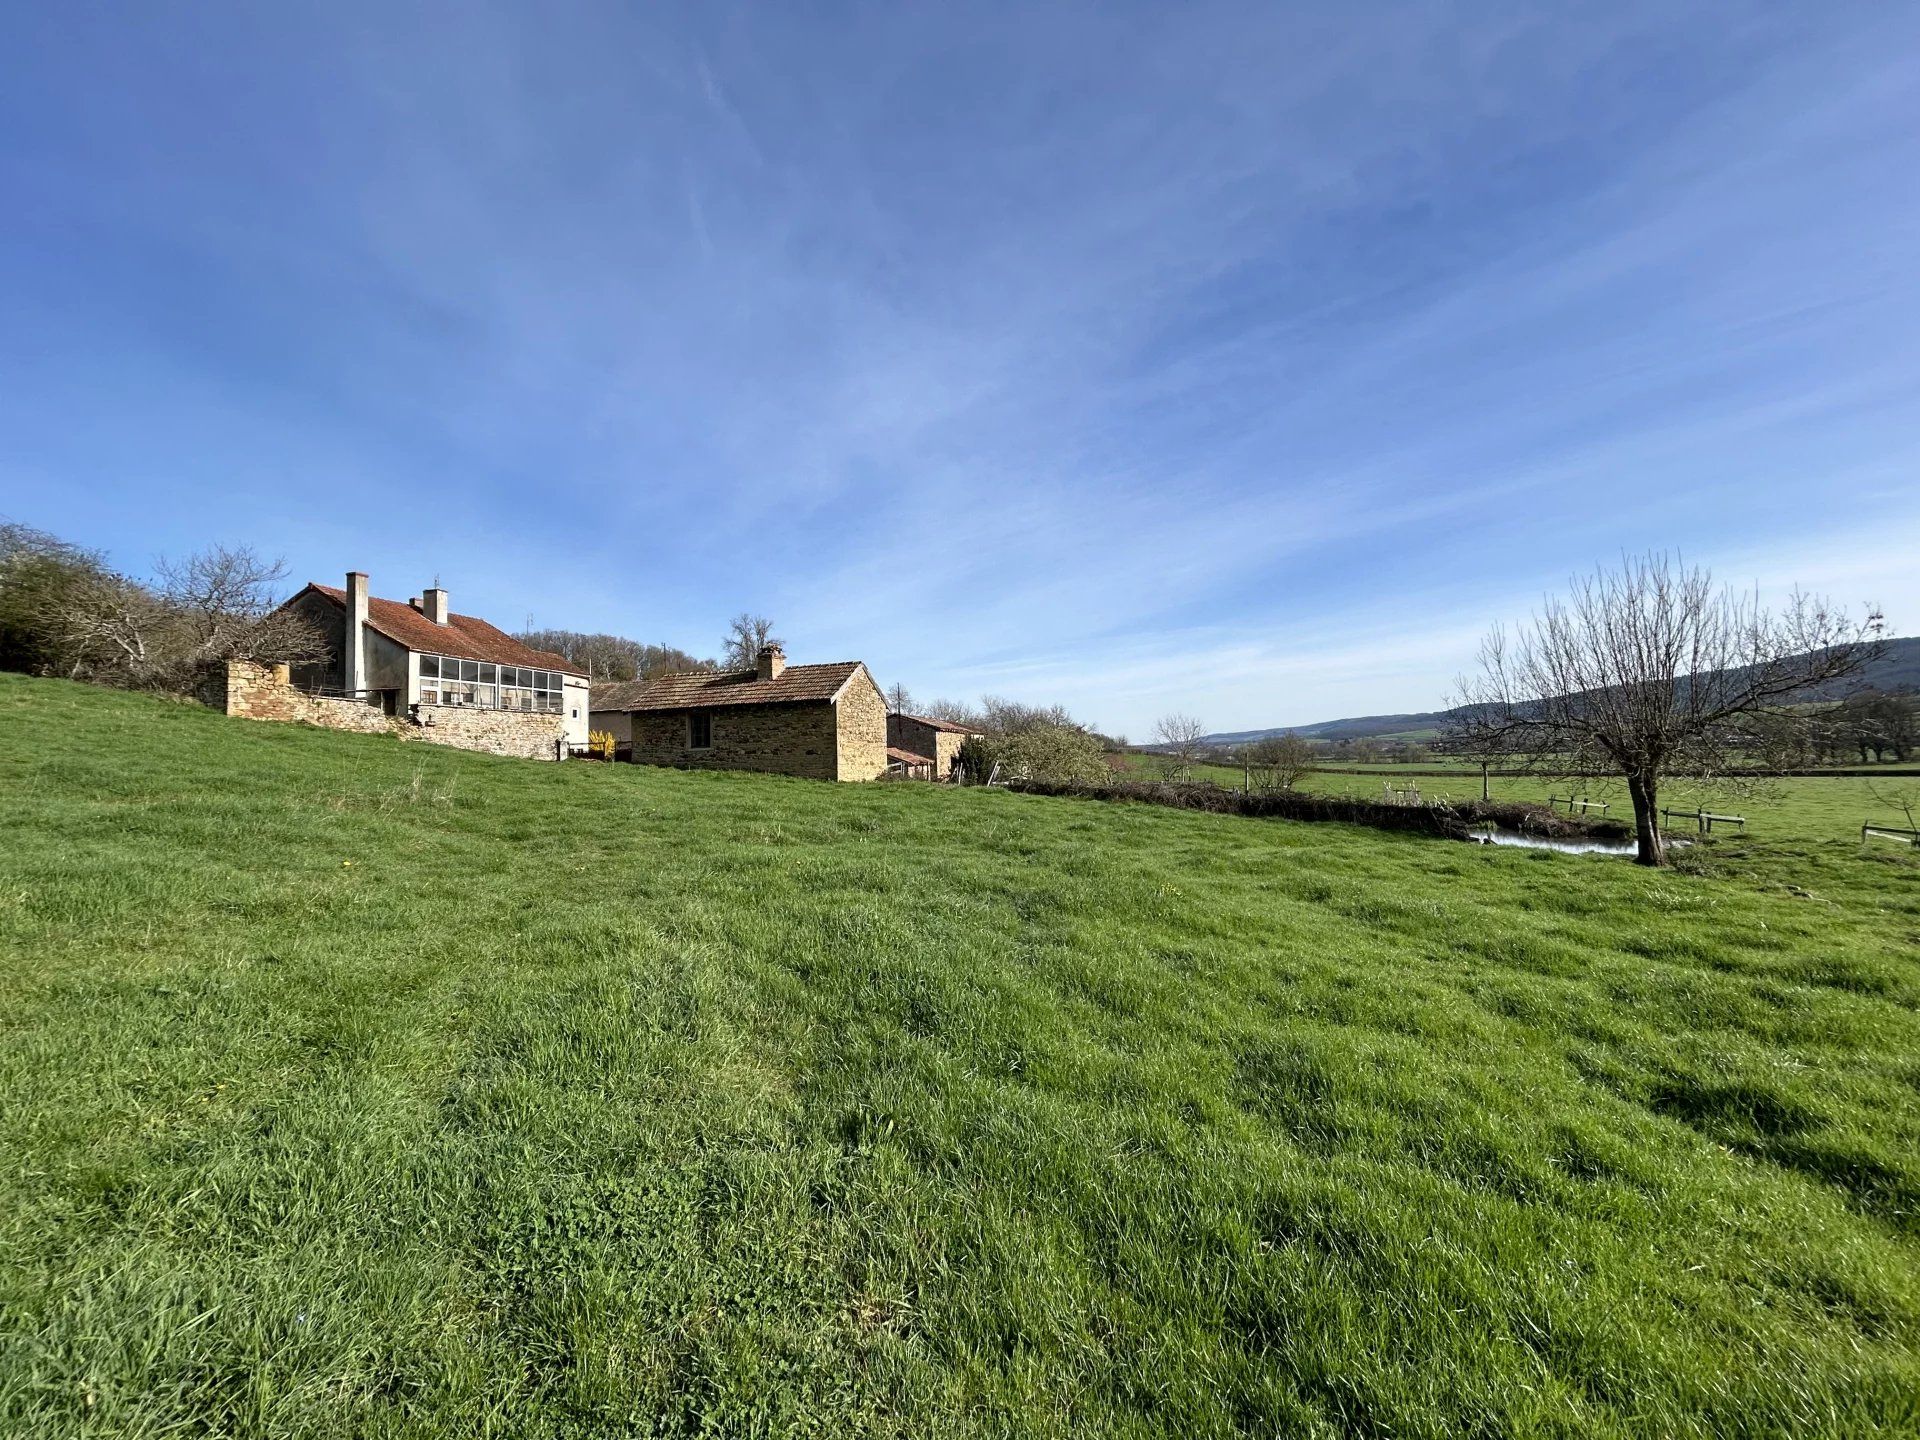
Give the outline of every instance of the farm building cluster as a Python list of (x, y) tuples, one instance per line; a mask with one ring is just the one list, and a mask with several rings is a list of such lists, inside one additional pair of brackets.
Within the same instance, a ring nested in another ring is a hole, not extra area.
[(453, 613), (446, 589), (435, 586), (404, 602), (371, 596), (367, 574), (354, 570), (343, 588), (310, 583), (281, 608), (309, 622), (326, 639), (326, 658), (301, 664), (232, 663), (205, 700), (231, 715), (377, 733), (524, 758), (562, 759), (585, 752), (592, 731), (609, 733), (620, 756), (641, 763), (685, 768), (752, 770), (834, 781), (869, 781), (884, 777), (950, 780), (967, 728), (939, 719), (890, 712), (879, 685), (861, 661), (789, 665), (779, 644), (763, 647), (752, 670), (685, 670), (628, 682), (596, 682), (563, 656), (531, 648), (479, 617)]

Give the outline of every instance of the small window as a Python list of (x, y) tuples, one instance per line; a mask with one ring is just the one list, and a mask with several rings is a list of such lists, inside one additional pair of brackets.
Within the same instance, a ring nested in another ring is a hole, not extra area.
[(709, 749), (712, 744), (712, 716), (706, 713), (692, 713), (688, 718), (689, 749)]
[(477, 681), (479, 677), (479, 667), (478, 662), (470, 660), (464, 660), (460, 662), (461, 670), (460, 678), (464, 681)]
[(436, 679), (440, 676), (439, 657), (434, 655), (421, 655), (420, 660), (420, 674), (423, 679)]
[(477, 678), (484, 683), (490, 684), (497, 683), (497, 666), (490, 663), (481, 663), (479, 667), (479, 674)]

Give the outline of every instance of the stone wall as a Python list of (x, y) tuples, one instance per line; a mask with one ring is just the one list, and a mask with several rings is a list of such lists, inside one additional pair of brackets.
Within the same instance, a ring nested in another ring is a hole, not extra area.
[(933, 762), (934, 778), (945, 780), (951, 776), (956, 757), (967, 736), (943, 729), (909, 715), (894, 714), (887, 717), (888, 743), (898, 748), (929, 757)]
[(420, 724), (406, 717), (389, 717), (376, 707), (345, 699), (310, 695), (290, 684), (288, 666), (237, 662), (227, 665), (224, 688), (217, 684), (202, 693), (202, 699), (229, 715), (267, 721), (310, 724), (324, 728), (361, 733), (392, 734), (404, 740), (439, 744), (468, 750), (527, 759), (556, 760), (565, 730), (564, 716), (442, 706), (419, 706)]
[(887, 766), (888, 715), (884, 695), (862, 666), (845, 685), (834, 708), (838, 710), (836, 778), (845, 781), (869, 781), (883, 777)]
[(284, 723), (304, 723), (332, 729), (366, 733), (385, 733), (393, 729), (393, 720), (375, 707), (341, 698), (312, 696), (290, 684), (287, 665), (266, 665), (250, 662), (234, 662), (227, 664), (223, 700), (218, 706), (231, 716)]
[(942, 780), (949, 779), (952, 775), (959, 751), (969, 737), (949, 731), (936, 731), (934, 735), (935, 753), (935, 777)]
[(563, 757), (567, 723), (564, 715), (482, 709), (460, 706), (420, 705), (417, 709), (421, 724), (403, 718), (395, 724), (402, 739), (424, 741), (508, 757), (539, 760), (555, 760)]
[(712, 715), (711, 748), (696, 750), (689, 747), (689, 711), (638, 711), (632, 717), (632, 757), (635, 762), (684, 768), (748, 770), (827, 780), (838, 778), (838, 752), (835, 729), (835, 706), (825, 702), (724, 706), (703, 713)]

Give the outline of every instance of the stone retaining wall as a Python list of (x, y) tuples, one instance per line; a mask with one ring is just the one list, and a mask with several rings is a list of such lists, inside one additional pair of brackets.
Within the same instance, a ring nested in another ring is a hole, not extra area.
[(301, 723), (356, 733), (393, 734), (399, 738), (518, 758), (553, 760), (561, 756), (566, 723), (563, 716), (448, 706), (418, 706), (420, 724), (406, 717), (389, 717), (377, 708), (354, 700), (310, 695), (290, 685), (288, 666), (234, 661), (227, 666), (223, 685), (217, 678), (201, 695), (203, 701), (231, 716), (284, 723)]

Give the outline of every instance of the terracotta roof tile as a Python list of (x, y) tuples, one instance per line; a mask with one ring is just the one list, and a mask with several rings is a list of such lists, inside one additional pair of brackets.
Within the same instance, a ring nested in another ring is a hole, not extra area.
[[(408, 604), (376, 597), (368, 597), (368, 624), (375, 630), (412, 651), (504, 664), (555, 670), (578, 677), (584, 672), (560, 655), (528, 647), (479, 617), (449, 613), (447, 626), (438, 625)], [(312, 583), (307, 588), (344, 607), (347, 599), (344, 589)]]
[(893, 760), (912, 765), (930, 765), (934, 763), (932, 757), (922, 755), (900, 748), (890, 746), (885, 750), (888, 757)]
[(692, 710), (744, 705), (830, 701), (862, 666), (860, 661), (788, 666), (776, 680), (762, 681), (754, 671), (722, 672), (700, 671), (663, 674), (632, 683), (632, 693), (623, 692), (619, 704), (604, 705), (596, 694), (592, 708), (634, 711)]

